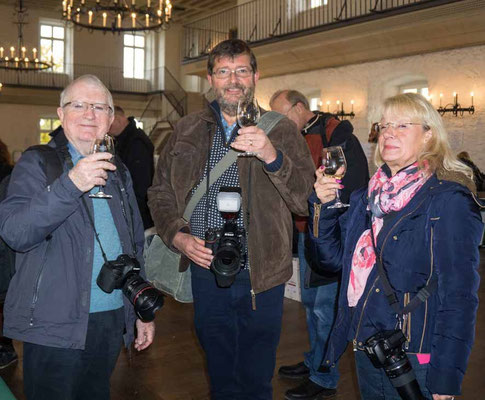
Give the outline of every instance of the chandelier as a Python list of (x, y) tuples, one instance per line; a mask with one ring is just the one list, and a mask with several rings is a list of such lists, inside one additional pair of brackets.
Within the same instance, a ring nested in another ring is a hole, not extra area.
[(37, 49), (33, 47), (30, 53), (23, 43), (23, 25), (25, 25), (26, 10), (23, 6), (23, 1), (19, 0), (19, 4), (15, 8), (17, 20), (14, 24), (18, 25), (18, 47), (10, 46), (5, 47), (0, 46), (0, 68), (5, 69), (23, 71), (33, 71), (44, 70), (52, 67), (52, 63), (47, 62), (39, 59)]
[(75, 25), (93, 30), (109, 31), (114, 32), (141, 31), (167, 29), (172, 15), (172, 7), (171, 0), (103, 0), (62, 0), (63, 19)]

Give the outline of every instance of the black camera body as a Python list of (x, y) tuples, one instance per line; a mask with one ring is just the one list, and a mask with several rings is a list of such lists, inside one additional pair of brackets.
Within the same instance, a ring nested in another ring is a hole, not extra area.
[(237, 274), (244, 267), (246, 258), (245, 255), (245, 230), (237, 226), (235, 220), (227, 220), (221, 229), (208, 229), (205, 235), (205, 246), (213, 251), (214, 258), (211, 264), (211, 270), (215, 275), (218, 286), (223, 287), (228, 287), (232, 285)]
[(133, 305), (137, 316), (144, 322), (154, 321), (155, 316), (155, 312), (163, 306), (163, 294), (146, 281), (139, 275), (141, 268), (137, 259), (126, 254), (122, 254), (115, 260), (111, 260), (104, 263), (100, 271), (96, 281), (99, 287), (106, 293), (112, 293), (114, 289), (121, 289), (123, 293)]
[(235, 277), (245, 265), (246, 259), (246, 234), (245, 229), (237, 226), (237, 217), (240, 209), (241, 201), (240, 188), (222, 187), (217, 197), (217, 201), (218, 209), (225, 221), (224, 225), (220, 229), (210, 228), (205, 232), (205, 246), (211, 249), (214, 257), (210, 267), (215, 276), (216, 280), (218, 286), (223, 288), (230, 287), (234, 281)]
[(403, 344), (407, 341), (401, 330), (387, 330), (381, 331), (367, 339), (364, 345), (364, 350), (369, 357), (373, 365), (377, 368), (384, 368), (386, 374), (402, 399), (407, 400), (426, 400), (421, 391), (410, 362), (403, 348)]

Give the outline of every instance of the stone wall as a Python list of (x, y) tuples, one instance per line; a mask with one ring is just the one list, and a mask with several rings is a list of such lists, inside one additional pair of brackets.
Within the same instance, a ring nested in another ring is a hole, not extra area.
[(356, 116), (352, 121), (356, 134), (361, 141), (369, 158), (374, 147), (367, 143), (367, 139), (371, 124), (378, 118), (378, 107), (384, 98), (398, 93), (400, 87), (412, 82), (427, 81), (433, 104), (439, 107), (439, 94), (443, 92), (443, 106), (453, 102), (453, 92), (457, 92), (462, 106), (467, 107), (471, 104), (470, 92), (474, 92), (475, 114), (456, 117), (448, 114), (443, 117), (448, 131), (453, 150), (457, 152), (466, 150), (482, 171), (485, 170), (485, 45), (426, 54), (313, 71), (264, 79), (264, 70), (257, 86), (257, 96), (263, 106), (267, 107), (271, 96), (277, 89), (290, 88), (299, 90), (308, 96), (319, 96), (323, 104), (322, 110), (327, 111), (326, 101), (331, 101), (330, 111), (334, 111), (336, 99), (344, 102), (346, 112), (350, 111), (350, 101), (355, 100), (354, 109)]

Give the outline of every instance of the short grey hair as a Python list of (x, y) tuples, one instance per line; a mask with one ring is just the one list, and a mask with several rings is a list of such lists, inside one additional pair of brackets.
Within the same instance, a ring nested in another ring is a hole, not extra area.
[(63, 107), (66, 103), (66, 98), (68, 98), (73, 87), (79, 83), (84, 83), (88, 85), (93, 86), (105, 92), (108, 101), (108, 105), (111, 107), (112, 113), (114, 109), (114, 104), (112, 96), (110, 92), (100, 79), (94, 75), (87, 74), (79, 77), (74, 80), (67, 85), (61, 93), (60, 98), (60, 107)]
[(304, 107), (306, 109), (310, 111), (310, 106), (307, 99), (305, 95), (300, 92), (296, 90), (287, 89), (283, 89), (275, 92), (272, 96), (270, 100), (270, 105), (271, 109), (275, 100), (281, 95), (285, 95), (286, 100), (292, 105), (290, 106), (294, 106), (300, 102)]

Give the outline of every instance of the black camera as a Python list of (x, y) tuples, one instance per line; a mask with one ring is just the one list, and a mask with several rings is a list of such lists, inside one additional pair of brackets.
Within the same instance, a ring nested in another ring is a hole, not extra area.
[(140, 269), (140, 265), (136, 258), (122, 254), (115, 260), (108, 261), (103, 264), (96, 281), (99, 287), (106, 293), (110, 293), (115, 289), (122, 289), (122, 293), (126, 296), (133, 305), (137, 316), (144, 322), (149, 322), (154, 320), (156, 311), (162, 307), (164, 302), (162, 293), (145, 280), (139, 275)]
[(245, 251), (246, 235), (245, 230), (237, 226), (237, 217), (240, 209), (241, 201), (240, 188), (222, 188), (217, 197), (218, 209), (225, 221), (224, 226), (220, 229), (209, 228), (205, 234), (205, 246), (212, 250), (214, 257), (210, 268), (215, 275), (217, 286), (225, 288), (231, 286), (237, 274), (244, 267), (246, 259)]
[(377, 368), (383, 368), (386, 374), (402, 399), (407, 400), (426, 400), (420, 389), (410, 362), (403, 348), (403, 344), (407, 341), (401, 330), (387, 330), (379, 332), (367, 339), (363, 346), (373, 365)]

